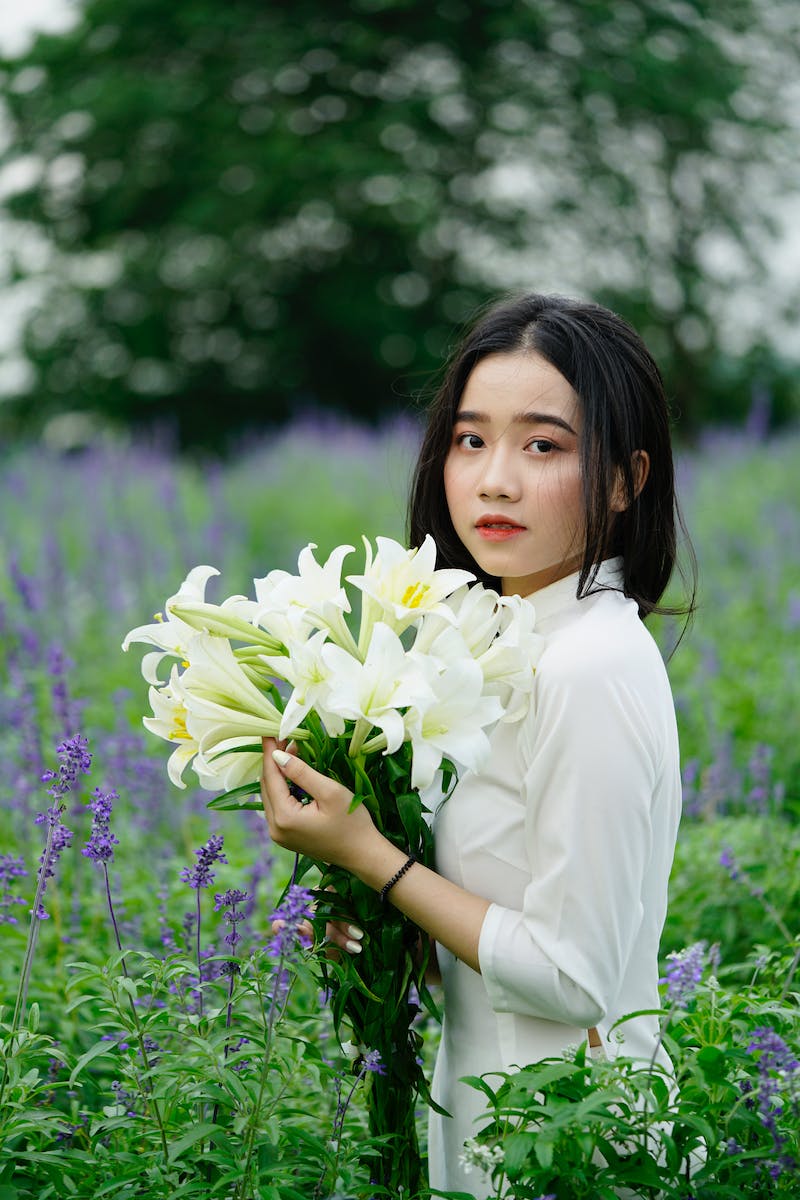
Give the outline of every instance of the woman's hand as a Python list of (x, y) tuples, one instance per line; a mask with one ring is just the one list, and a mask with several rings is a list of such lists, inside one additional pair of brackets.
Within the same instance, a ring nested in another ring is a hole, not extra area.
[[(354, 794), (343, 785), (318, 772), (297, 757), (285, 753), (284, 746), (271, 738), (263, 738), (264, 756), (261, 780), (261, 795), (271, 838), (280, 846), (347, 869), (355, 874), (385, 842), (364, 805), (359, 805), (352, 813), (348, 810)], [(289, 782), (306, 792), (306, 801), (299, 800), (290, 791)], [(272, 755), (276, 752), (286, 760), (279, 763)]]
[[(351, 955), (361, 953), (364, 933), (360, 928), (352, 923), (342, 920), (326, 922), (325, 938), (322, 944), (325, 948), (325, 956), (329, 959), (336, 961), (340, 958), (339, 950), (344, 951)], [(313, 947), (314, 941), (314, 929), (310, 922), (304, 921), (298, 927), (298, 934)], [(279, 919), (272, 922), (272, 932), (277, 933), (285, 923)]]

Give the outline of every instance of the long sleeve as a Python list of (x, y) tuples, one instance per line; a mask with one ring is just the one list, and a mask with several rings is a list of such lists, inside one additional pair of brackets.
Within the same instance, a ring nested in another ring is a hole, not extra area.
[(643, 896), (654, 852), (654, 799), (664, 746), (658, 727), (672, 719), (671, 698), (660, 684), (663, 667), (648, 654), (633, 657), (629, 647), (573, 639), (555, 644), (548, 661), (542, 660), (535, 709), (521, 734), (525, 843), (531, 872), (520, 911), (492, 904), (482, 927), (479, 948), (480, 965), (491, 1006), (496, 1012), (511, 1012), (584, 1026), (597, 1024), (613, 1006), (643, 922)]

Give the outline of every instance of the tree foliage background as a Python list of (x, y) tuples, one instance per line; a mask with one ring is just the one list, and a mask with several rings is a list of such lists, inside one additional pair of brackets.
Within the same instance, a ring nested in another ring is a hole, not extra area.
[(777, 420), (797, 412), (797, 365), (782, 359), (766, 329), (737, 343), (730, 326), (736, 292), (762, 277), (775, 200), (797, 183), (799, 137), (789, 100), (800, 76), (800, 9), (790, 0), (315, 0), (171, 0), (86, 0), (80, 20), (67, 35), (41, 36), (22, 58), (2, 64), (2, 94), (10, 133), (0, 171), (14, 173), (4, 204), (22, 243), (9, 251), (11, 280), (31, 277), (21, 235), (36, 229), (48, 247), (36, 270), (41, 297), (24, 328), (24, 352), (33, 370), (28, 384), (0, 402), (0, 429), (39, 428), (55, 414), (78, 411), (125, 423), (168, 425), (183, 445), (221, 448), (249, 429), (281, 421), (303, 406), (335, 408), (365, 419), (408, 408), (475, 307), (507, 288), (561, 290), (592, 296), (617, 308), (641, 330), (662, 363), (677, 412), (687, 426), (746, 414), (755, 396), (769, 396)]

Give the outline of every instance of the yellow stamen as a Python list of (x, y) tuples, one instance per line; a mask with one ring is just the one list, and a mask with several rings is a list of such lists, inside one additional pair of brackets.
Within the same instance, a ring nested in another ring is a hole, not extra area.
[(169, 732), (169, 740), (192, 740), (191, 736), (188, 732), (186, 726), (186, 717), (177, 711), (173, 716), (174, 728)]
[(423, 602), (427, 593), (430, 591), (430, 585), (419, 583), (409, 585), (403, 594), (401, 601), (402, 605), (409, 608), (419, 608)]
[(156, 612), (153, 616), (155, 621), (159, 623), (164, 623), (165, 619), (164, 614), (160, 612)]

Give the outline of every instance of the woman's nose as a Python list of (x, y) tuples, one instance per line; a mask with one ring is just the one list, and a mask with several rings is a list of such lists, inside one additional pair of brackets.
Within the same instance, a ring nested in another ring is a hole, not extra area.
[(493, 448), (488, 454), (484, 456), (482, 472), (478, 480), (478, 494), (484, 499), (496, 498), (515, 501), (520, 495), (520, 488), (516, 473), (509, 462), (509, 456), (500, 448)]

